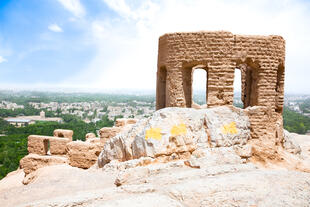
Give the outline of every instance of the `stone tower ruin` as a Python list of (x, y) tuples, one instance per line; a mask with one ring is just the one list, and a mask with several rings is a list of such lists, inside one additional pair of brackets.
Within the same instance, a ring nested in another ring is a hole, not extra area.
[(284, 94), (284, 82), (285, 40), (280, 36), (258, 36), (236, 35), (226, 31), (208, 32), (175, 33), (165, 34), (159, 38), (157, 80), (156, 101), (156, 110), (167, 107), (193, 107), (193, 92), (192, 88), (193, 76), (193, 71), (197, 68), (203, 69), (207, 71), (206, 100), (208, 107), (227, 105), (233, 105), (234, 90), (233, 86), (235, 70), (241, 70), (241, 79), (242, 87), (241, 97), (244, 107), (253, 106), (265, 106), (271, 109), (272, 112), (282, 114)]

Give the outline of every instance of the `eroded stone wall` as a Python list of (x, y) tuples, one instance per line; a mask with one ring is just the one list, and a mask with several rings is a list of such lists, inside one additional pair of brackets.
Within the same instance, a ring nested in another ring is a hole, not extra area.
[(209, 107), (225, 105), (232, 105), (234, 90), (233, 86), (235, 69), (240, 69), (242, 78), (242, 99), (245, 107), (250, 106), (265, 106), (270, 107), (274, 111), (282, 113), (283, 104), (284, 82), (285, 40), (280, 36), (251, 36), (235, 35), (229, 32), (221, 31), (215, 32), (177, 33), (166, 34), (160, 37), (159, 42), (157, 82), (156, 109), (167, 107), (192, 107), (193, 103), (192, 98), (192, 76), (194, 68), (201, 68), (207, 70), (207, 103)]

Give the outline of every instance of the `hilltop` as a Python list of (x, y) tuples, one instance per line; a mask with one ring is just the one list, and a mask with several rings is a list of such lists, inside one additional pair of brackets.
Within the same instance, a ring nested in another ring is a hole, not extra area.
[[(119, 121), (115, 128), (122, 126), (122, 130), (111, 138), (106, 138), (103, 150), (98, 159), (89, 169), (83, 169), (71, 166), (85, 163), (89, 159), (79, 156), (79, 164), (73, 164), (72, 159), (80, 154), (67, 154), (69, 162), (65, 163), (47, 163), (31, 173), (31, 178), (25, 186), (25, 168), (11, 173), (0, 181), (0, 200), (3, 206), (156, 206), (162, 205), (167, 206), (308, 206), (310, 199), (310, 137), (305, 135), (299, 135), (286, 132), (283, 140), (275, 140), (267, 142), (262, 139), (252, 139), (250, 133), (250, 124), (247, 113), (250, 109), (240, 109), (228, 107), (217, 107), (210, 109), (199, 109), (166, 108), (156, 112), (150, 117), (129, 125)], [(88, 138), (84, 145), (89, 147), (89, 142), (104, 138)], [(67, 150), (75, 143), (79, 145), (84, 142), (72, 142)], [(43, 155), (50, 158), (56, 155)], [(101, 132), (107, 133), (107, 129)]]

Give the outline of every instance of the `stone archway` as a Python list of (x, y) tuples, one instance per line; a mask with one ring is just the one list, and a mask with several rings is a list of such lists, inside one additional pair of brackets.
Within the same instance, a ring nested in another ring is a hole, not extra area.
[(241, 70), (241, 84), (242, 82), (241, 91), (241, 99), (243, 103), (243, 108), (247, 108), (249, 106), (254, 106), (258, 105), (258, 92), (259, 72), (259, 65), (258, 63), (254, 63), (252, 60), (248, 59), (247, 58), (246, 62), (239, 64), (236, 68)]
[(167, 70), (165, 66), (164, 66), (160, 68), (157, 75), (157, 92), (156, 101), (159, 108), (165, 108), (166, 106), (166, 95), (167, 85), (166, 87), (167, 81)]
[(190, 108), (194, 106), (198, 108), (202, 108), (199, 105), (194, 103), (193, 98), (193, 74), (195, 70), (200, 69), (205, 70), (206, 72), (206, 86), (205, 84), (206, 90), (206, 96), (205, 94), (206, 100), (206, 106), (208, 103), (208, 70), (205, 64), (196, 64), (198, 65), (194, 65), (183, 67), (182, 73), (182, 77), (183, 83), (182, 82), (185, 100), (185, 104), (187, 108)]
[(276, 95), (275, 107), (275, 111), (279, 113), (282, 113), (283, 109), (284, 97), (284, 75), (285, 77), (284, 70), (284, 65), (282, 64), (280, 64), (277, 71), (277, 80), (275, 89)]

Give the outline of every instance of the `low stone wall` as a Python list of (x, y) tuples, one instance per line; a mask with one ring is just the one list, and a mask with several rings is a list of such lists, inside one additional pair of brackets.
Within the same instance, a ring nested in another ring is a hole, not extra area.
[(47, 154), (49, 150), (51, 155), (62, 155), (66, 154), (66, 144), (70, 142), (70, 138), (63, 138), (48, 136), (34, 135), (30, 135), (28, 138), (28, 152), (40, 155), (47, 155)]

